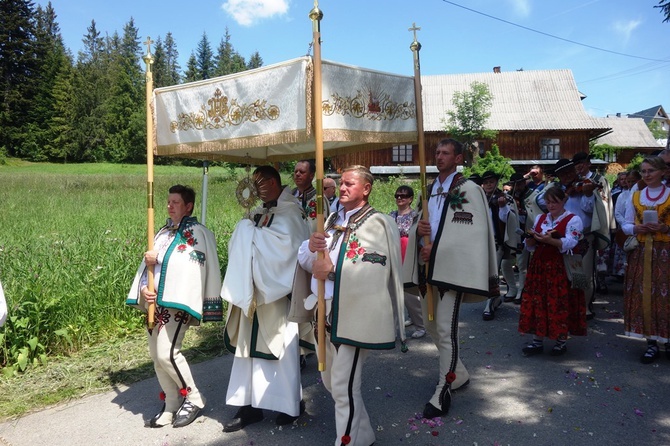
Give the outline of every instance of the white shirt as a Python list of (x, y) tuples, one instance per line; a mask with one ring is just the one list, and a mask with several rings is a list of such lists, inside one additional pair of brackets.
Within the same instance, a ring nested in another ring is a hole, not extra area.
[[(317, 259), (317, 253), (309, 251), (309, 239), (302, 243), (298, 251), (298, 261), (303, 269), (312, 273), (313, 262)], [(330, 236), (327, 240), (329, 249), (328, 253), (333, 265), (337, 265), (339, 253), (343, 238), (343, 234), (335, 240), (335, 246), (330, 246), (334, 240), (333, 235), (336, 229), (332, 228), (327, 231)], [(349, 218), (362, 208), (360, 207), (346, 213), (342, 206), (337, 213), (337, 218), (334, 224), (344, 227), (348, 225)], [(332, 299), (334, 288), (334, 282), (330, 280), (325, 280), (325, 287), (324, 298), (327, 300)], [(318, 282), (313, 276), (311, 282), (311, 289), (313, 294), (317, 295), (318, 290), (317, 286)]]
[[(447, 176), (443, 182), (439, 182), (439, 176), (435, 179), (428, 202), (429, 221), (431, 228), (431, 242), (434, 242), (439, 226), (444, 205), (447, 201), (446, 194), (448, 193), (454, 177), (458, 171), (455, 171)], [(441, 187), (442, 192), (438, 195), (438, 191)]]
[[(640, 192), (640, 203), (645, 206), (652, 208), (665, 202), (670, 194), (670, 188), (664, 185), (654, 188), (645, 187)], [(631, 193), (630, 198), (626, 200), (625, 204), (626, 208), (624, 213), (625, 217), (624, 224), (622, 224), (622, 230), (627, 235), (634, 235), (635, 217), (635, 208), (633, 202), (633, 193)], [(655, 200), (650, 200), (647, 196), (647, 191), (649, 196), (654, 197), (660, 196)]]

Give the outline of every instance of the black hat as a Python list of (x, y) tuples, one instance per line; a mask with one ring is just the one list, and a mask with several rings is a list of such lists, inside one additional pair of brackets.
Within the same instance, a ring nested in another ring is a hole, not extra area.
[(488, 179), (494, 178), (497, 180), (501, 179), (500, 178), (500, 175), (491, 170), (486, 170), (481, 176), (481, 180), (484, 181)]
[(516, 173), (514, 173), (512, 174), (509, 180), (510, 183), (513, 183), (521, 181), (525, 181), (526, 179), (523, 174), (514, 172)]
[(470, 175), (468, 179), (479, 185), (483, 184), (482, 183), (482, 179), (480, 175), (475, 173), (474, 173)]
[(572, 160), (573, 164), (576, 164), (592, 159), (594, 155), (590, 155), (585, 152), (579, 152), (573, 156)]
[(570, 160), (563, 158), (558, 160), (551, 170), (550, 174), (554, 175), (558, 174), (558, 172), (566, 168), (574, 166), (574, 162)]

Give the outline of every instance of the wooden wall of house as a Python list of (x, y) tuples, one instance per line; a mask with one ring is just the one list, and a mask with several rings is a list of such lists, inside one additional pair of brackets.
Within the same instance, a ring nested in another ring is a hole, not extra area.
[[(560, 157), (569, 158), (581, 151), (588, 152), (590, 131), (516, 131), (514, 132), (499, 132), (495, 141), (499, 148), (502, 155), (513, 160), (527, 160), (540, 159), (541, 140), (545, 138), (556, 138), (560, 140)], [(336, 171), (350, 165), (357, 164), (363, 165), (368, 167), (372, 166), (415, 165), (419, 164), (417, 145), (414, 146), (412, 163), (393, 163), (392, 158), (392, 148), (342, 155), (331, 158), (331, 166)], [(440, 139), (448, 137), (447, 133), (425, 133), (425, 148), (427, 165), (434, 165), (434, 152)], [(491, 146), (491, 141), (484, 144), (487, 151)]]

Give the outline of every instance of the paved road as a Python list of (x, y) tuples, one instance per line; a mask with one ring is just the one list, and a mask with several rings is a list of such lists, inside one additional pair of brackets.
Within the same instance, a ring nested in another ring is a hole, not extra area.
[[(377, 430), (377, 445), (670, 445), (670, 361), (663, 356), (653, 365), (642, 365), (638, 360), (645, 348), (644, 341), (623, 337), (621, 284), (610, 283), (610, 295), (597, 298), (597, 318), (590, 322), (588, 336), (570, 339), (567, 354), (561, 357), (539, 356), (524, 358), (520, 351), (528, 337), (517, 333), (518, 305), (504, 304), (490, 323), (481, 320), (482, 305), (468, 304), (462, 308), (461, 333), (462, 357), (472, 376), (471, 383), (466, 389), (455, 392), (451, 411), (438, 426), (429, 426), (416, 417), (430, 396), (436, 379), (436, 350), (428, 338), (409, 341), (410, 351), (405, 354), (395, 351), (372, 354), (366, 366), (363, 391), (368, 411)], [(239, 432), (222, 434), (222, 425), (234, 415), (236, 409), (225, 405), (224, 398), (233, 357), (228, 355), (193, 366), (196, 380), (209, 401), (204, 414), (186, 428), (147, 429), (142, 424), (159, 409), (157, 380), (151, 379), (107, 393), (89, 397), (0, 424), (0, 444), (17, 446), (122, 445), (162, 446), (185, 445), (331, 445), (334, 441), (334, 414), (332, 400), (319, 382), (315, 358), (311, 358), (302, 380), (308, 411), (294, 425), (279, 429), (274, 423), (275, 414), (266, 411), (266, 419)]]

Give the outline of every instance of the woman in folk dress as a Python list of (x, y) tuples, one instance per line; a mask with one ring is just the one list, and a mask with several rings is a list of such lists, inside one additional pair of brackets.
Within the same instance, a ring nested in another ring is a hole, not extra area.
[(628, 266), (624, 283), (624, 327), (626, 335), (647, 339), (647, 349), (640, 359), (643, 364), (653, 363), (659, 355), (659, 341), (665, 344), (666, 357), (670, 358), (670, 299), (668, 295), (668, 275), (670, 271), (670, 190), (662, 181), (667, 166), (661, 157), (650, 157), (641, 162), (640, 171), (646, 187), (633, 193), (632, 200), (628, 201), (623, 228), (624, 234), (637, 236), (638, 246), (629, 253)]

